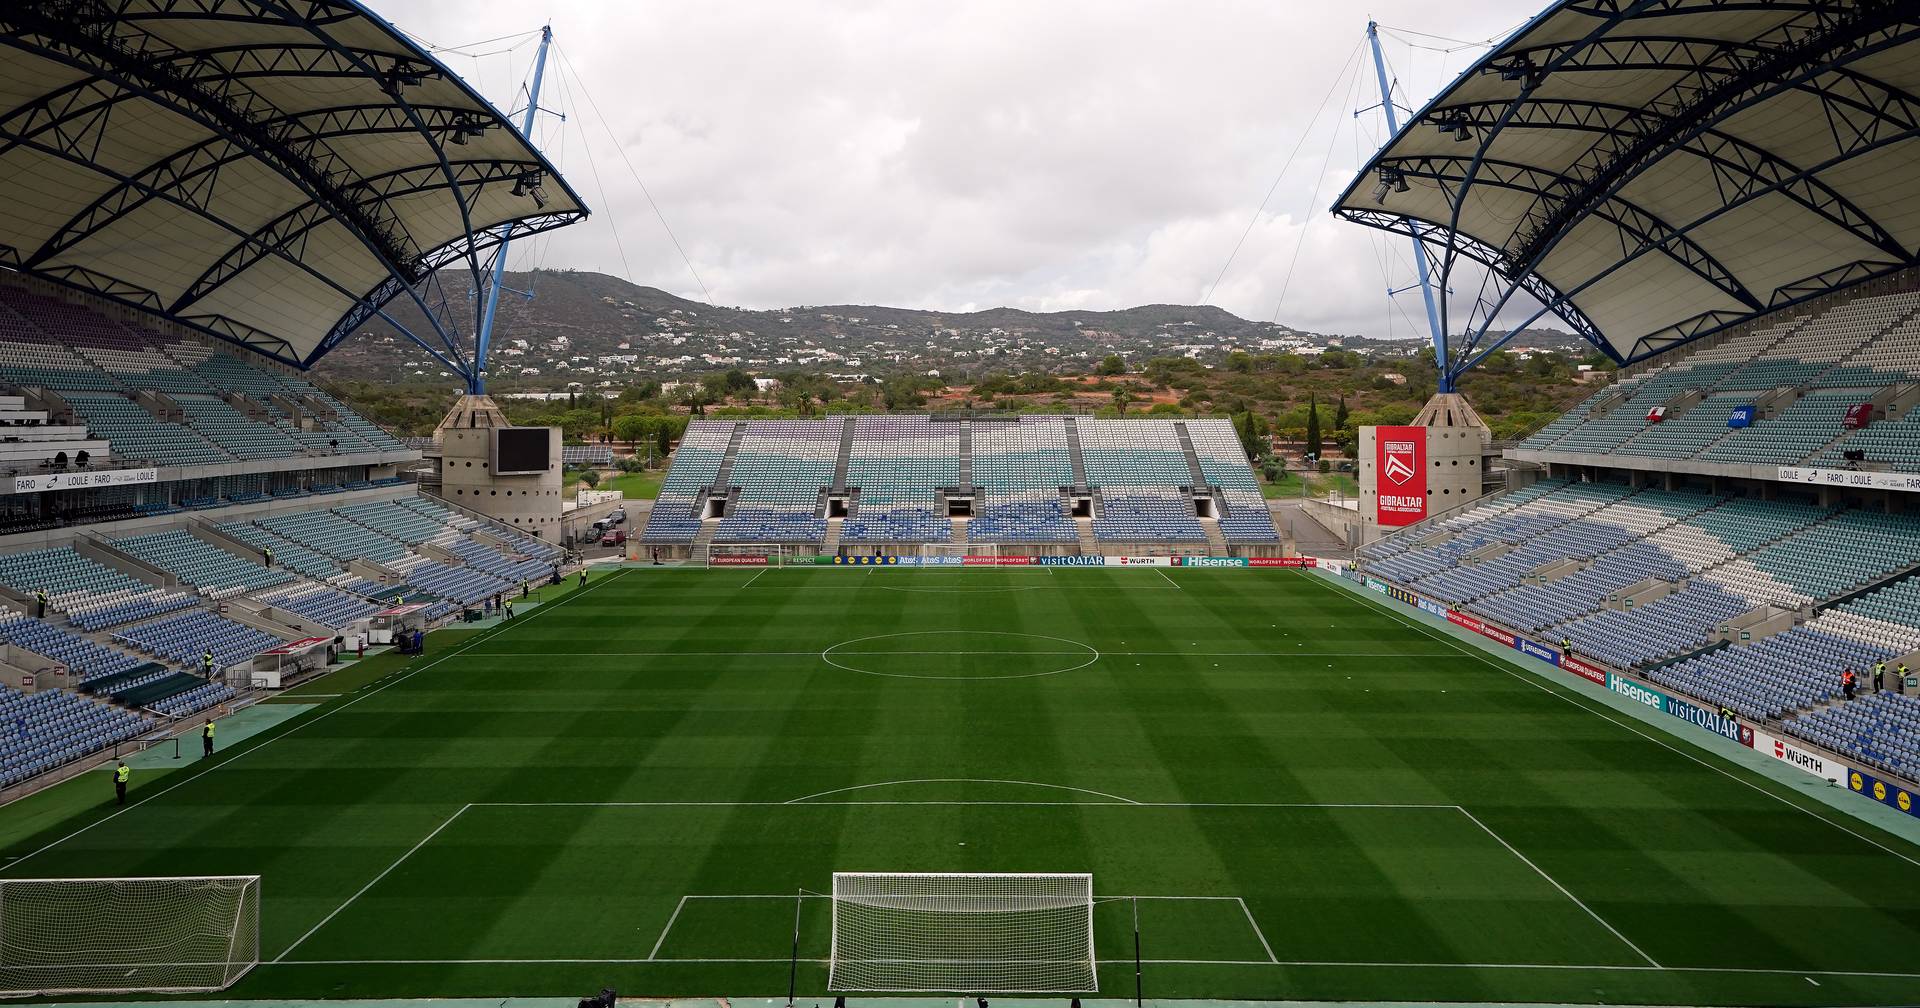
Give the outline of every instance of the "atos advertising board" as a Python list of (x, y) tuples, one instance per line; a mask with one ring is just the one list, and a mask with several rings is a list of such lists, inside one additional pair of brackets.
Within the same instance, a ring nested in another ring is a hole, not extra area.
[(1375, 428), (1377, 485), (1376, 490), (1377, 521), (1380, 526), (1399, 527), (1423, 521), (1427, 515), (1426, 428), (1417, 426), (1382, 426)]

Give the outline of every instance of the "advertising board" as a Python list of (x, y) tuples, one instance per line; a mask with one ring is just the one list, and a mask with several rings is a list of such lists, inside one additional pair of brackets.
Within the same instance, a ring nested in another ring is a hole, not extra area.
[(1527, 655), (1556, 666), (1560, 665), (1561, 655), (1559, 649), (1548, 646), (1522, 638), (1515, 638), (1516, 649)]
[(1878, 471), (1865, 471), (1786, 466), (1778, 469), (1777, 478), (1782, 481), (1848, 488), (1886, 490), (1904, 492), (1920, 492), (1920, 474)]
[(1044, 555), (1033, 558), (1033, 564), (1043, 566), (1065, 566), (1098, 567), (1106, 565), (1107, 559), (1104, 555)]
[(1607, 674), (1604, 670), (1570, 655), (1562, 655), (1560, 662), (1560, 667), (1565, 670), (1602, 686), (1607, 686)]
[(1846, 766), (1831, 758), (1801, 747), (1786, 739), (1767, 732), (1755, 730), (1753, 734), (1753, 748), (1757, 751), (1823, 780), (1838, 781), (1847, 778), (1848, 770)]
[(1608, 673), (1606, 686), (1611, 690), (1633, 701), (1655, 709), (1663, 710), (1668, 698), (1664, 693), (1613, 673)]
[(1375, 429), (1376, 451), (1376, 516), (1379, 526), (1400, 527), (1423, 521), (1427, 517), (1426, 428), (1415, 426), (1380, 426)]
[(1473, 614), (1455, 610), (1448, 610), (1446, 617), (1448, 621), (1509, 647), (1516, 647), (1515, 637), (1501, 628), (1488, 624)]
[(1115, 566), (1127, 567), (1173, 567), (1173, 558), (1169, 556), (1122, 556), (1111, 558)]
[(1248, 559), (1247, 566), (1254, 567), (1309, 568), (1317, 566), (1316, 558), (1303, 556), (1293, 557), (1254, 557)]
[(1189, 567), (1244, 567), (1248, 566), (1247, 558), (1232, 557), (1186, 556), (1179, 558), (1179, 565)]
[(982, 556), (968, 555), (963, 557), (963, 566), (1030, 566), (1034, 564), (1035, 558), (1028, 556)]
[(14, 476), (12, 493), (35, 493), (61, 490), (103, 488), (157, 482), (157, 468), (78, 471)]
[(1920, 800), (1910, 791), (1902, 787), (1880, 779), (1861, 770), (1851, 770), (1847, 777), (1848, 788), (1907, 814), (1920, 818)]
[(1716, 711), (1701, 707), (1684, 699), (1668, 695), (1664, 701), (1663, 708), (1668, 714), (1742, 744), (1752, 746), (1754, 739), (1752, 729)]
[[(708, 561), (711, 566), (767, 566), (770, 558), (765, 554), (726, 554), (709, 555)], [(877, 558), (859, 558), (872, 560)]]

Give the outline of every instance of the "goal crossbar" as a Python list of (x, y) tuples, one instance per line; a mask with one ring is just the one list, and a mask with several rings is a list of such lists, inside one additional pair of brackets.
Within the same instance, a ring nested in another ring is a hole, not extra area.
[(695, 557), (704, 567), (747, 566), (783, 566), (786, 554), (785, 545), (772, 543), (732, 542), (714, 542), (697, 547)]
[(1087, 873), (972, 873), (844, 872), (834, 873), (829, 988), (838, 991), (982, 994), (1091, 993), (1097, 991), (1092, 912), (1092, 879)]

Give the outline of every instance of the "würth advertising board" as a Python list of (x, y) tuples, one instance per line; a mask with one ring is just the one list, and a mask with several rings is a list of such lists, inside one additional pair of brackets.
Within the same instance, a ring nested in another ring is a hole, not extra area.
[(1426, 428), (1415, 426), (1381, 426), (1376, 428), (1377, 520), (1380, 526), (1400, 527), (1423, 521), (1427, 515)]

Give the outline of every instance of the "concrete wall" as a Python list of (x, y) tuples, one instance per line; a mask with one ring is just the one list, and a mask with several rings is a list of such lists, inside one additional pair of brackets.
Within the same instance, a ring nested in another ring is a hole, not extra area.
[(532, 475), (497, 476), (491, 472), (491, 428), (455, 428), (442, 430), (440, 496), (517, 530), (551, 543), (560, 543), (564, 533), (560, 428), (548, 428), (550, 466), (546, 472)]

